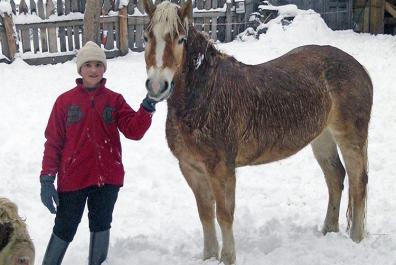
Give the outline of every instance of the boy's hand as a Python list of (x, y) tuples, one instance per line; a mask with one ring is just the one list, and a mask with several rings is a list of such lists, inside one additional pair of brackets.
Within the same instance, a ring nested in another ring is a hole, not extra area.
[(58, 194), (55, 188), (54, 184), (55, 176), (43, 175), (41, 176), (40, 177), (41, 189), (41, 193), (40, 194), (42, 203), (47, 207), (52, 214), (56, 214), (56, 209), (53, 203), (54, 201), (57, 207), (59, 205), (59, 201)]
[(155, 107), (155, 106), (159, 101), (154, 100), (154, 99), (148, 97), (150, 96), (146, 95), (147, 96), (143, 99), (142, 104), (143, 108), (147, 111), (150, 112), (154, 112), (156, 110)]

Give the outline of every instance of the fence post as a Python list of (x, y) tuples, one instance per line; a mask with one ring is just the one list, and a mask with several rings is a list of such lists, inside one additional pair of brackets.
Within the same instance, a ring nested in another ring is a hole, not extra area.
[(225, 40), (226, 42), (230, 42), (231, 41), (232, 27), (232, 14), (231, 10), (232, 6), (232, 2), (231, 1), (227, 1), (226, 4), (226, 29)]
[(13, 61), (15, 57), (16, 51), (16, 41), (14, 36), (14, 32), (13, 28), (14, 28), (12, 19), (11, 15), (5, 13), (2, 15), (0, 15), (0, 18), (2, 18), (6, 37), (7, 49), (5, 49), (6, 54), (3, 54), (11, 61)]
[(126, 55), (128, 52), (128, 21), (127, 6), (122, 6), (119, 10), (119, 29), (120, 43), (120, 47), (119, 47), (121, 55)]
[(383, 34), (384, 32), (384, 20), (385, 4), (385, 0), (371, 0), (370, 15), (370, 33), (377, 34)]

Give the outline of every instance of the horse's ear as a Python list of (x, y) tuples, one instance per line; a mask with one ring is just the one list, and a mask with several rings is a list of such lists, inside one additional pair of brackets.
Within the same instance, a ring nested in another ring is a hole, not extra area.
[(156, 7), (153, 3), (152, 0), (143, 0), (143, 3), (144, 9), (146, 13), (151, 18), (153, 15), (155, 11)]
[(186, 0), (181, 6), (178, 13), (182, 21), (184, 21), (186, 17), (190, 23), (192, 23), (192, 0)]

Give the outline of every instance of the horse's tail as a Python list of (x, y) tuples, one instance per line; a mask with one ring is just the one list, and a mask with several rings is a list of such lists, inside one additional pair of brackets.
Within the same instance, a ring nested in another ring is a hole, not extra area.
[[(362, 170), (360, 181), (362, 181), (364, 185), (364, 190), (362, 196), (363, 201), (364, 205), (363, 228), (365, 231), (366, 223), (367, 210), (368, 180), (368, 158), (367, 151), (368, 145), (367, 138), (363, 147), (363, 172)], [(347, 213), (346, 211), (347, 223), (347, 231), (349, 231), (351, 226), (352, 218), (352, 204), (353, 200), (350, 191), (349, 193), (348, 204)]]

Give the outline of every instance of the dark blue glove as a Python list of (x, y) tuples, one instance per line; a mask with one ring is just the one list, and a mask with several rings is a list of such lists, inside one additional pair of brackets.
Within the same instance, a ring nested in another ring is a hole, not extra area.
[(41, 189), (41, 193), (40, 194), (42, 203), (47, 207), (52, 214), (56, 214), (56, 209), (53, 203), (54, 201), (57, 207), (59, 205), (59, 201), (58, 194), (55, 188), (54, 184), (55, 176), (43, 175), (41, 176), (40, 177)]
[(147, 96), (143, 99), (142, 104), (143, 108), (147, 111), (150, 112), (154, 112), (156, 110), (155, 107), (156, 103), (157, 103), (159, 102), (153, 99), (148, 97), (150, 96), (146, 95)]

